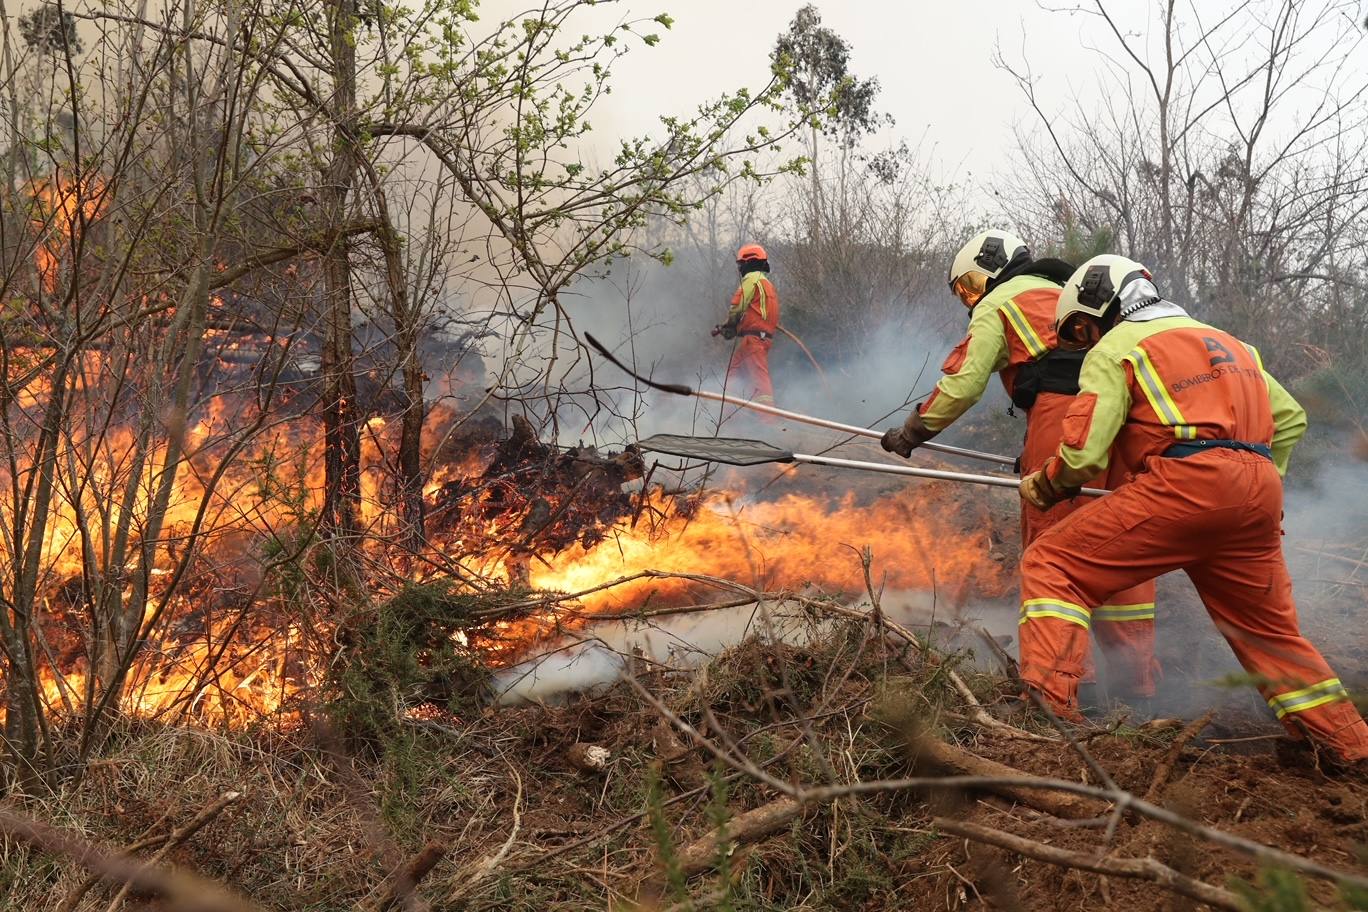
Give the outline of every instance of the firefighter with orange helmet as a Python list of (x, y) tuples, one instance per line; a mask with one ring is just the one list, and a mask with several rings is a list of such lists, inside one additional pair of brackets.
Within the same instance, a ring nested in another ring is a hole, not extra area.
[(770, 267), (766, 251), (759, 244), (747, 244), (738, 249), (737, 266), (741, 278), (739, 286), (732, 298), (727, 320), (712, 332), (728, 340), (737, 339), (728, 369), (727, 385), (731, 393), (769, 405), (774, 405), (773, 386), (769, 370), (768, 355), (779, 325), (780, 307), (778, 294), (768, 275)]
[(1297, 739), (1306, 731), (1344, 760), (1368, 759), (1368, 728), (1320, 652), (1300, 634), (1290, 579), (1281, 548), (1282, 483), (1292, 448), (1306, 431), (1306, 413), (1263, 367), (1258, 351), (1230, 334), (1192, 319), (1182, 308), (1160, 296), (1145, 266), (1111, 254), (1088, 260), (1069, 279), (1057, 305), (1057, 331), (1062, 347), (1088, 351), (1056, 455), (1021, 481), (1022, 498), (1047, 510), (1103, 471), (1115, 485), (1113, 494), (1087, 503), (1035, 540), (1024, 554), (1020, 638), (1022, 679), (1062, 712), (1071, 713), (1094, 604), (1113, 591), (1179, 568), (1187, 572), (1215, 623), (1277, 717)]
[[(1035, 471), (1055, 452), (1063, 432), (1063, 419), (1078, 390), (1078, 374), (1084, 353), (1059, 350), (1053, 329), (1062, 284), (1074, 267), (1055, 258), (1034, 259), (1024, 241), (1007, 231), (990, 230), (973, 237), (954, 257), (948, 275), (949, 288), (971, 312), (968, 332), (942, 365), (943, 374), (931, 396), (912, 411), (901, 428), (890, 429), (883, 437), (883, 449), (904, 456), (949, 426), (981, 398), (992, 376), (996, 372), (1015, 406), (1027, 414), (1027, 426), (1019, 467), (1024, 474)], [(1154, 582), (1148, 580), (1104, 596), (1092, 611), (1096, 635), (1117, 689), (1133, 700), (1153, 698), (1159, 667), (1154, 655)], [(1062, 502), (1046, 513), (1023, 507), (1021, 521), (1023, 547), (1077, 508), (1074, 502)], [(1093, 666), (1088, 655), (1085, 682), (1093, 679)]]

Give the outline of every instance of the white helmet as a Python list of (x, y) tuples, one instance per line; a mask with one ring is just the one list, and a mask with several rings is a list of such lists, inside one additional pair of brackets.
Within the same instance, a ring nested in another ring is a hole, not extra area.
[(1056, 333), (1062, 347), (1085, 348), (1094, 345), (1104, 330), (1111, 327), (1102, 325), (1108, 310), (1119, 303), (1127, 288), (1137, 281), (1152, 282), (1152, 276), (1143, 264), (1122, 256), (1105, 253), (1087, 260), (1068, 279), (1058, 300), (1056, 314)]
[(1009, 232), (998, 230), (990, 230), (978, 234), (962, 247), (953, 259), (948, 275), (948, 282), (951, 289), (969, 308), (973, 308), (986, 291), (987, 281), (998, 277), (1011, 261), (1021, 254), (1030, 254), (1027, 246), (1023, 240)]

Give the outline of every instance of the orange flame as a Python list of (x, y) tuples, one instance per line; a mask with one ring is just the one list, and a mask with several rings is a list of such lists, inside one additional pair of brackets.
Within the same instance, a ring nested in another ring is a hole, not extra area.
[(50, 176), (32, 181), (28, 192), (34, 203), (30, 219), (38, 240), (34, 255), (43, 290), (50, 294), (56, 292), (59, 286), (62, 262), (78, 244), (82, 227), (96, 219), (104, 207), (105, 197), (103, 180), (91, 172), (72, 180), (57, 170)]
[[(934, 589), (953, 603), (968, 597), (1000, 597), (1014, 584), (1009, 571), (989, 557), (993, 542), (986, 496), (945, 485), (887, 486), (878, 499), (865, 502), (852, 493), (820, 494), (822, 469), (785, 473), (781, 493), (764, 500), (725, 492), (684, 500), (652, 491), (633, 514), (578, 538), (566, 548), (527, 534), (527, 514), (500, 510), (487, 492), (459, 502), (462, 519), (430, 543), (434, 549), (497, 582), (570, 595), (603, 587), (573, 600), (578, 613), (706, 601), (713, 596), (695, 583), (679, 578), (640, 578), (614, 586), (615, 581), (648, 571), (721, 577), (769, 591), (810, 589), (849, 596), (865, 589), (858, 548), (873, 548), (877, 583), (895, 589)], [(243, 419), (226, 399), (214, 399), (187, 431), (188, 468), (181, 470), (166, 520), (164, 540), (178, 541), (207, 500), (201, 548), (210, 567), (194, 570), (169, 603), (168, 615), (132, 670), (121, 710), (144, 717), (168, 718), (176, 714), (235, 727), (288, 711), (294, 699), (317, 685), (326, 658), (310, 655), (290, 618), (296, 609), (267, 595), (245, 613), (217, 604), (231, 588), (214, 574), (235, 560), (248, 567), (259, 565), (254, 549), (301, 524), (322, 499), (322, 433), (308, 417), (276, 425), (257, 439), (213, 493), (203, 487), (216, 465), (215, 441), (229, 440)], [(54, 580), (82, 580), (83, 540), (102, 551), (101, 529), (82, 528), (80, 517), (106, 514), (105, 530), (119, 521), (117, 492), (127, 483), (132, 431), (117, 430), (106, 438), (85, 471), (89, 488), (60, 491), (44, 552)], [(53, 710), (79, 712), (89, 679), (79, 632), (83, 610), (67, 606), (55, 592), (44, 603), (54, 629), (67, 628), (66, 644), (43, 671), (47, 698)], [(399, 423), (373, 419), (363, 436), (363, 519), (378, 541), (395, 528), (386, 467)], [(494, 665), (513, 660), (559, 621), (554, 613), (499, 625), (490, 656)], [(444, 482), (480, 479), (488, 459), (472, 449), (446, 461), (430, 478), (426, 492), (434, 503)], [(143, 517), (165, 454), (151, 453), (131, 509)], [(153, 595), (163, 595), (177, 556), (167, 547), (153, 573)], [(383, 544), (372, 544), (372, 559), (387, 561)], [(91, 353), (87, 370), (101, 370), (98, 353)], [(518, 492), (526, 484), (515, 477), (508, 484)]]
[[(649, 570), (722, 577), (765, 590), (795, 590), (810, 586), (829, 593), (855, 593), (864, 587), (858, 551), (868, 545), (886, 576), (886, 584), (893, 589), (933, 589), (990, 596), (1002, 595), (1011, 583), (1007, 573), (987, 556), (991, 544), (987, 530), (965, 533), (937, 517), (927, 490), (907, 488), (870, 504), (860, 504), (852, 493), (834, 499), (792, 492), (775, 500), (752, 502), (718, 493), (691, 517), (683, 517), (673, 504), (656, 497), (654, 506), (667, 517), (664, 532), (619, 527), (607, 541), (589, 550), (578, 546), (530, 574), (535, 589), (578, 593), (614, 579)], [(587, 604), (609, 606), (651, 598), (664, 599), (691, 587), (687, 582), (644, 578), (586, 598)]]

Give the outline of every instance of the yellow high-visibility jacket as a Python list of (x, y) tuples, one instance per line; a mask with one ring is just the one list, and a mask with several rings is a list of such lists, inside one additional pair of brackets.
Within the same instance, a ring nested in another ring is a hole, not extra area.
[(929, 430), (940, 431), (954, 422), (981, 398), (993, 374), (998, 374), (1010, 397), (1013, 392), (1017, 370), (1022, 364), (1040, 358), (1055, 348), (1056, 340), (1053, 328), (1055, 307), (1062, 288), (1047, 279), (1030, 275), (1022, 275), (1007, 280), (988, 292), (973, 309), (966, 336), (953, 350), (942, 365), (943, 376), (930, 397), (918, 407), (922, 421)]
[(1063, 438), (1055, 462), (1050, 465), (1050, 478), (1064, 488), (1083, 485), (1110, 467), (1109, 487), (1124, 482), (1123, 475), (1143, 471), (1144, 461), (1178, 442), (1200, 440), (1232, 440), (1269, 446), (1279, 474), (1286, 474), (1292, 448), (1307, 430), (1306, 411), (1265, 369), (1257, 350), (1229, 334), (1183, 315), (1142, 322), (1123, 321), (1105, 334), (1085, 358), (1080, 375), (1080, 391), (1065, 418)]

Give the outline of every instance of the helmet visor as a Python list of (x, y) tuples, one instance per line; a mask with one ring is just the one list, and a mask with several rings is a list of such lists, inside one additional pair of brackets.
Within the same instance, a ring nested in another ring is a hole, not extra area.
[(1089, 349), (1098, 343), (1101, 335), (1101, 327), (1095, 318), (1088, 314), (1078, 311), (1066, 315), (1056, 326), (1057, 345), (1060, 349), (1068, 351), (1080, 351)]
[(951, 291), (962, 300), (965, 306), (972, 309), (986, 293), (987, 276), (980, 272), (970, 270), (951, 283)]

